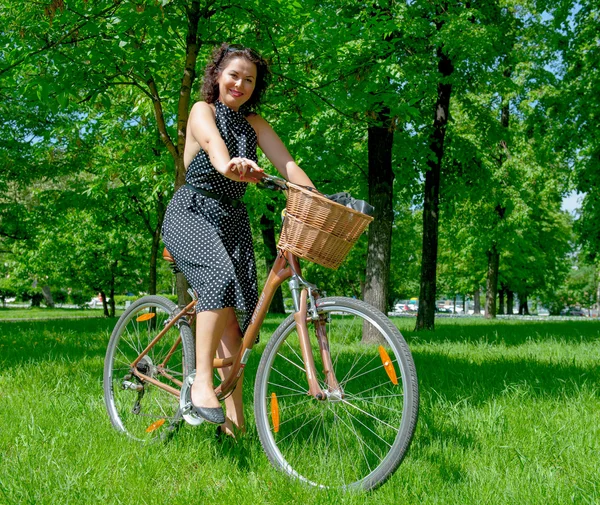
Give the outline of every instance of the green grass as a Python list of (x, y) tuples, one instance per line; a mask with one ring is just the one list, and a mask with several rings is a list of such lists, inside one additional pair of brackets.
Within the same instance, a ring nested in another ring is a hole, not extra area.
[[(30, 320), (53, 319), (85, 318), (94, 317), (100, 317), (104, 314), (102, 309), (79, 309), (57, 308), (42, 308), (38, 307), (22, 308), (4, 308), (0, 307), (0, 321), (5, 320)], [(117, 317), (122, 311), (117, 310)]]
[(285, 504), (289, 503), (532, 504), (600, 503), (600, 422), (600, 323), (595, 321), (526, 322), (518, 321), (491, 322), (478, 319), (438, 319), (436, 332), (413, 333), (414, 320), (395, 319), (411, 347), (419, 376), (421, 396), (420, 418), (413, 443), (403, 464), (384, 486), (369, 494), (317, 490), (292, 481), (272, 468), (263, 452), (253, 426), (251, 394), (254, 374), (263, 346), (280, 319), (269, 318), (262, 332), (262, 344), (256, 347), (248, 364), (245, 389), (249, 434), (239, 442), (215, 442), (211, 426), (184, 427), (168, 442), (142, 446), (113, 431), (103, 406), (102, 375), (104, 352), (114, 320), (98, 319), (0, 322), (0, 504), (187, 504), (198, 503)]

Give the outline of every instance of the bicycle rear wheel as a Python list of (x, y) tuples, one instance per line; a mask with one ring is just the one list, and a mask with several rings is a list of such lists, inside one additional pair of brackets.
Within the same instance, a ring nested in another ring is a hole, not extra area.
[[(293, 316), (288, 317), (275, 332), (265, 348), (257, 373), (255, 388), (255, 416), (260, 439), (270, 461), (279, 469), (314, 486), (372, 489), (383, 483), (400, 464), (407, 451), (416, 426), (418, 407), (418, 386), (416, 373), (410, 350), (397, 328), (380, 312), (362, 301), (338, 297), (320, 299), (317, 303), (318, 312), (325, 318), (333, 367), (341, 392), (329, 392), (325, 401), (319, 401), (307, 395), (308, 387)], [(364, 323), (372, 325), (379, 333), (381, 344), (361, 344)], [(309, 324), (319, 382), (323, 390), (327, 390), (321, 367), (314, 327)]]
[(173, 389), (169, 392), (150, 381), (141, 379), (134, 374), (132, 364), (159, 333), (178, 310), (176, 305), (166, 298), (158, 296), (145, 296), (132, 304), (122, 315), (116, 325), (109, 340), (104, 369), (104, 395), (106, 407), (112, 424), (118, 430), (137, 440), (146, 441), (151, 440), (173, 428), (181, 421), (178, 392), (184, 379), (192, 372), (194, 359), (194, 343), (191, 330), (184, 318), (171, 327), (137, 364), (136, 370), (162, 385)]

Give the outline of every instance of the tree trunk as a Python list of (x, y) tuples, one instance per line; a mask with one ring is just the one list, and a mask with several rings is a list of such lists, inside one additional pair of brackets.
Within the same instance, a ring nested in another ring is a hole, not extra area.
[(596, 299), (596, 306), (597, 314), (596, 312), (597, 317), (600, 317), (600, 281), (599, 281), (597, 286)]
[(162, 256), (161, 251), (161, 238), (162, 226), (164, 219), (166, 208), (162, 195), (158, 195), (156, 204), (157, 222), (152, 234), (152, 240), (150, 260), (150, 267), (148, 293), (154, 296), (157, 292), (157, 267), (159, 255)]
[(498, 307), (497, 314), (503, 315), (504, 313), (504, 301), (506, 289), (505, 289), (504, 285), (501, 285), (501, 287), (498, 292)]
[[(384, 313), (387, 313), (388, 291), (390, 272), (391, 246), (393, 218), (393, 186), (394, 174), (392, 168), (393, 131), (391, 125), (388, 108), (384, 107), (382, 111), (377, 113), (378, 124), (368, 127), (368, 186), (369, 202), (375, 207), (374, 220), (369, 226), (368, 237), (368, 252), (365, 281), (364, 300)], [(364, 324), (362, 341), (366, 343), (379, 341), (379, 334), (369, 323)]]
[(45, 305), (50, 308), (54, 308), (55, 304), (52, 296), (50, 288), (47, 284), (42, 287), (42, 293), (44, 297), (45, 301)]
[[(496, 318), (496, 298), (498, 290), (499, 264), (499, 252), (495, 241), (488, 252), (487, 250), (488, 263), (485, 316), (487, 318)], [(509, 124), (509, 102), (502, 99), (501, 114), (501, 125), (508, 130)], [(500, 141), (501, 152), (498, 161), (499, 165), (502, 166), (504, 160), (508, 155), (507, 143), (505, 139)], [(496, 204), (495, 211), (500, 222), (503, 218), (507, 209), (500, 204)], [(510, 70), (505, 70), (504, 77), (510, 77)]]
[[(267, 273), (269, 272), (277, 256), (275, 229), (275, 222), (264, 214), (260, 219), (264, 250), (265, 265)], [(285, 309), (283, 296), (281, 287), (277, 289), (270, 306), (268, 312), (274, 314), (285, 314)], [(274, 207), (267, 205), (268, 209), (272, 211)]]
[[(434, 329), (435, 315), (436, 285), (436, 277), (438, 246), (439, 200), (441, 166), (444, 154), (444, 142), (449, 112), (449, 107), (452, 85), (445, 80), (438, 83), (438, 94), (435, 107), (434, 127), (430, 143), (430, 148), (434, 155), (427, 161), (428, 169), (425, 175), (423, 219), (422, 264), (420, 282), (419, 305), (415, 330), (428, 329)], [(448, 77), (454, 70), (452, 63), (441, 47), (437, 47), (438, 69), (444, 78)], [(443, 27), (444, 22), (436, 22), (436, 27), (438, 31)]]
[(34, 307), (39, 307), (41, 306), (41, 302), (43, 298), (43, 296), (39, 293), (35, 292), (37, 293), (33, 293), (31, 297), (31, 306)]
[(522, 315), (530, 315), (528, 307), (528, 302), (527, 295), (525, 294), (520, 294), (519, 297), (519, 314)]
[(479, 314), (482, 312), (481, 311), (480, 290), (478, 288), (474, 293), (474, 314)]
[[(185, 174), (186, 170), (183, 159), (186, 137), (186, 131), (189, 114), (192, 86), (196, 77), (195, 69), (200, 46), (198, 31), (199, 23), (201, 18), (208, 19), (215, 13), (207, 6), (201, 11), (199, 0), (192, 0), (186, 10), (188, 21), (186, 37), (186, 56), (179, 94), (177, 114), (177, 140), (175, 145), (169, 136), (164, 118), (161, 122), (162, 110), (158, 111), (155, 102), (155, 112), (161, 138), (174, 159), (175, 165), (175, 191), (185, 183)], [(176, 277), (178, 300), (179, 305), (185, 305), (192, 300), (187, 291), (189, 286), (183, 274), (179, 273)]]
[(455, 314), (457, 313), (456, 308), (457, 297), (456, 294), (454, 294), (453, 299), (453, 314)]
[(112, 278), (110, 289), (110, 294), (109, 307), (110, 317), (115, 317), (115, 291), (114, 284), (115, 286), (114, 278), (115, 277)]
[(150, 259), (149, 281), (148, 292), (151, 295), (155, 295), (157, 286), (157, 260), (160, 244), (160, 230), (155, 230), (155, 231), (152, 237), (152, 241)]
[(466, 295), (463, 295), (463, 314), (467, 314), (466, 299)]
[(108, 307), (107, 298), (104, 291), (101, 291), (99, 292), (102, 300), (103, 309), (103, 313), (105, 317), (109, 317), (109, 312)]
[(514, 304), (514, 292), (508, 288), (507, 289), (506, 293), (507, 297), (507, 301), (506, 303), (507, 307), (506, 314), (510, 315), (514, 314), (513, 310)]
[(496, 299), (498, 287), (499, 255), (496, 248), (495, 243), (487, 253), (488, 261), (486, 292), (485, 317), (491, 319), (496, 317)]

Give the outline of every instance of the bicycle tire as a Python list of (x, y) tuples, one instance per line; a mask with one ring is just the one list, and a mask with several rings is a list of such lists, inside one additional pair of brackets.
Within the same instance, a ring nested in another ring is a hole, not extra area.
[[(277, 329), (267, 344), (258, 368), (255, 385), (255, 417), (260, 441), (271, 463), (280, 470), (311, 485), (323, 487), (374, 489), (383, 483), (400, 465), (409, 447), (417, 422), (419, 398), (417, 375), (411, 353), (401, 333), (384, 314), (362, 301), (337, 296), (317, 300), (317, 312), (327, 318), (327, 332), (335, 373), (343, 392), (341, 399), (333, 396), (322, 402), (307, 395), (308, 387), (292, 314)], [(386, 353), (382, 355), (378, 345), (360, 343), (365, 321), (378, 330)], [(396, 374), (397, 386), (384, 366), (384, 355), (388, 357)], [(323, 374), (319, 369), (320, 358), (315, 350), (314, 354), (319, 383), (325, 389)], [(308, 323), (312, 347), (318, 350), (314, 328)]]
[[(176, 305), (165, 297), (151, 295), (143, 297), (136, 301), (123, 313), (115, 326), (110, 338), (105, 359), (103, 382), (105, 404), (112, 424), (117, 430), (126, 434), (135, 440), (146, 441), (153, 440), (176, 427), (182, 419), (179, 409), (179, 398), (147, 381), (143, 381), (131, 374), (131, 364), (147, 346), (178, 310)], [(182, 319), (180, 323), (174, 325), (137, 365), (139, 371), (177, 389), (180, 387), (165, 375), (165, 373), (181, 382), (194, 370), (194, 339), (186, 320)], [(182, 342), (168, 360), (166, 368), (160, 366), (179, 336)]]

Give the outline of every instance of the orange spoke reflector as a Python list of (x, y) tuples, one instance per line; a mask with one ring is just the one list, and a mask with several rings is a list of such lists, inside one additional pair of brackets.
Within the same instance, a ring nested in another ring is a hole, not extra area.
[(279, 410), (278, 401), (275, 392), (271, 392), (271, 415), (274, 431), (276, 434), (279, 430), (280, 421), (279, 414)]
[(139, 322), (144, 321), (151, 319), (156, 316), (156, 313), (148, 312), (150, 313), (143, 314), (137, 317), (136, 320), (137, 321)]
[(164, 418), (156, 421), (149, 426), (148, 427), (146, 430), (147, 433), (150, 433), (161, 427), (165, 422), (165, 420)]
[(392, 383), (395, 385), (398, 385), (397, 375), (393, 364), (388, 354), (383, 346), (379, 346), (379, 353), (385, 370)]

